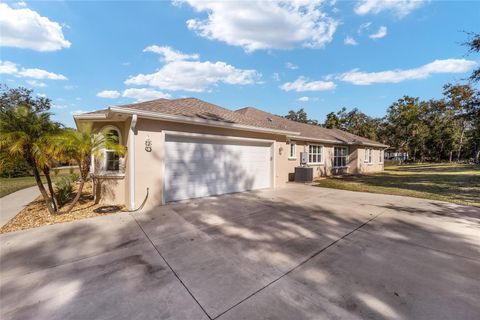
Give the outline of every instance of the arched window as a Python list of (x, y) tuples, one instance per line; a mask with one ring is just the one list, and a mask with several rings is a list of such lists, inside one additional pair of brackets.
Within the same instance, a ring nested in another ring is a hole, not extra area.
[[(104, 152), (105, 160), (104, 167), (106, 171), (113, 171), (115, 172), (120, 170), (120, 157), (118, 153), (113, 150), (105, 149)], [(116, 127), (108, 126), (102, 129), (103, 135), (107, 135), (112, 138), (118, 143), (122, 144), (120, 131)]]

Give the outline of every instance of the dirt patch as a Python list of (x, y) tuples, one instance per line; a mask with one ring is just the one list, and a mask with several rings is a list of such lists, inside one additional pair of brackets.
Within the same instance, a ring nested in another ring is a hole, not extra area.
[(83, 194), (82, 196), (77, 204), (69, 214), (65, 213), (66, 208), (68, 208), (69, 203), (63, 205), (59, 212), (53, 215), (49, 213), (41, 196), (34, 200), (5, 225), (0, 230), (0, 234), (48, 225), (66, 222), (107, 215), (125, 211), (125, 207), (120, 206), (118, 212), (102, 212), (105, 210), (98, 210), (99, 208), (107, 206), (104, 204), (95, 204), (92, 189), (91, 183), (85, 183)]

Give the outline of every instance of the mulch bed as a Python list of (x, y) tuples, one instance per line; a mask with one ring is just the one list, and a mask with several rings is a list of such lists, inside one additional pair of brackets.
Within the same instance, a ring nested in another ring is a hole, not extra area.
[(101, 209), (107, 205), (103, 204), (95, 204), (92, 189), (91, 183), (86, 183), (83, 190), (83, 194), (79, 201), (70, 213), (65, 213), (66, 208), (68, 208), (69, 203), (63, 205), (59, 212), (52, 215), (47, 209), (42, 196), (39, 197), (33, 201), (28, 205), (5, 225), (0, 230), (0, 234), (48, 225), (72, 221), (118, 213), (127, 210), (123, 207), (119, 207), (117, 211), (105, 210)]

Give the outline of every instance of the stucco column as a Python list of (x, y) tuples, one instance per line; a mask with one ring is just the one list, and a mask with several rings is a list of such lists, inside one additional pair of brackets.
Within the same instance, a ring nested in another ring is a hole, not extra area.
[(135, 139), (136, 131), (137, 115), (133, 113), (129, 132), (130, 136), (128, 140), (128, 155), (129, 159), (128, 163), (129, 165), (129, 196), (130, 201), (129, 204), (129, 209), (134, 211), (135, 207)]

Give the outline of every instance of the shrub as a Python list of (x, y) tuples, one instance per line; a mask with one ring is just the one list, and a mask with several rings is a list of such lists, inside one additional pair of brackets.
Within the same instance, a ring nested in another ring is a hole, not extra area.
[(73, 193), (73, 186), (72, 177), (70, 176), (65, 176), (56, 180), (55, 184), (56, 188), (56, 195), (58, 203), (62, 206), (63, 205), (68, 202), (68, 201), (71, 197)]

